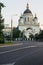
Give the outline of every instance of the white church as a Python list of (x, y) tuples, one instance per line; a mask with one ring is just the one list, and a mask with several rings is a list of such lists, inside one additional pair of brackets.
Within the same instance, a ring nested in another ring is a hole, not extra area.
[(27, 3), (26, 9), (20, 17), (19, 19), (19, 23), (18, 26), (20, 31), (23, 32), (23, 35), (26, 36), (27, 39), (29, 39), (29, 37), (32, 33), (32, 35), (39, 34), (40, 30), (40, 29), (37, 16), (36, 15), (35, 13), (35, 18), (29, 8), (29, 4)]

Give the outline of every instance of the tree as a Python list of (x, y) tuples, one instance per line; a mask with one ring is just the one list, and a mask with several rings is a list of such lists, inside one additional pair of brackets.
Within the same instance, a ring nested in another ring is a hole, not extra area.
[(0, 3), (0, 43), (4, 43), (4, 37), (3, 33), (4, 23), (4, 19), (2, 18), (1, 11), (4, 6), (4, 4), (2, 3)]
[(38, 35), (39, 37), (39, 34), (35, 34), (35, 35), (34, 39), (37, 40), (39, 39)]
[(43, 30), (41, 30), (39, 34), (35, 34), (35, 40), (43, 41)]
[(4, 6), (5, 7), (3, 3), (0, 3), (0, 12), (1, 14), (1, 10)]
[(34, 39), (34, 35), (32, 34), (29, 36), (30, 40), (33, 40)]
[(19, 30), (16, 28), (14, 28), (13, 31), (12, 35), (13, 33), (13, 39), (20, 37), (19, 36), (20, 30)]
[(43, 41), (43, 30), (41, 30), (39, 35), (38, 36), (39, 40), (42, 41)]
[(17, 39), (15, 38), (19, 39), (17, 38), (22, 39), (23, 35), (23, 34), (19, 29), (15, 28), (14, 27), (13, 31), (12, 35), (13, 33), (13, 39)]

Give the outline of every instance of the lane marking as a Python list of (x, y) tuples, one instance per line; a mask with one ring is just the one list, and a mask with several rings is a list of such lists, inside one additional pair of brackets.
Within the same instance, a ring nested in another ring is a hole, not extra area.
[[(31, 56), (32, 55), (33, 57), (33, 53), (35, 53), (41, 50), (39, 49), (33, 52), (33, 50), (29, 55)], [(22, 49), (34, 47), (39, 47), (37, 46), (26, 46), (28, 47), (20, 48), (19, 49), (19, 50)], [(15, 61), (14, 63), (6, 64), (1, 64), (4, 65), (15, 65), (16, 63)], [(17, 61), (25, 57), (26, 56), (29, 54), (25, 55), (21, 57), (16, 60)], [(17, 49), (16, 48), (16, 50), (17, 50)]]
[(15, 65), (16, 62), (12, 63), (6, 64), (0, 64), (3, 65)]
[(4, 54), (10, 52), (21, 50), (27, 48), (36, 47), (38, 46), (29, 46), (21, 48), (20, 48), (7, 51), (3, 52), (0, 53), (0, 54)]

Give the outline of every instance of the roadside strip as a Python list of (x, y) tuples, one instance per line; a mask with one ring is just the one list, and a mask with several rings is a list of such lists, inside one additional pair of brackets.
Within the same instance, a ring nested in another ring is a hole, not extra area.
[(24, 43), (16, 43), (18, 44), (14, 43), (16, 44), (10, 44), (6, 45), (4, 44), (0, 45), (0, 47), (3, 47), (14, 46), (22, 45)]

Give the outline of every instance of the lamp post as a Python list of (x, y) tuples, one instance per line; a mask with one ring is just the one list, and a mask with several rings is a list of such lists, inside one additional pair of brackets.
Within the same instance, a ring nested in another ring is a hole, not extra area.
[(11, 17), (11, 19), (11, 43), (12, 41), (12, 24), (13, 22)]
[(13, 28), (12, 25), (13, 27), (13, 22), (12, 17), (14, 16), (18, 16), (16, 15), (18, 14), (14, 15), (11, 17), (11, 41), (12, 43), (13, 32), (12, 33)]

